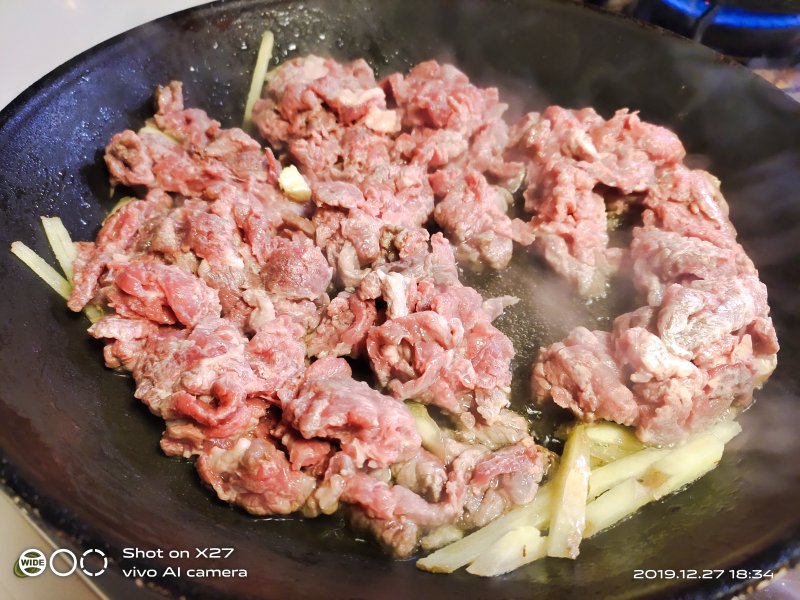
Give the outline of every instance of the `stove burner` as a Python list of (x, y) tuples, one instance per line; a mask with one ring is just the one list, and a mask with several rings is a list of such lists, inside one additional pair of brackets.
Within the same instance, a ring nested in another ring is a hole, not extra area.
[(664, 4), (670, 6), (695, 19), (701, 19), (709, 14), (713, 16), (712, 23), (717, 26), (733, 27), (751, 29), (787, 29), (800, 27), (800, 6), (797, 14), (790, 14), (770, 13), (726, 6), (724, 2), (707, 2), (703, 0), (662, 0)]
[(790, 63), (800, 60), (800, 0), (638, 0), (629, 11), (634, 16), (693, 38), (724, 53), (743, 58), (762, 56), (785, 59)]

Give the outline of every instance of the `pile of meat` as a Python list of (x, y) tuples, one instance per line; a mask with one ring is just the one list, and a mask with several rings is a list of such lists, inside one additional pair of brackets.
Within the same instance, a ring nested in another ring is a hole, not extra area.
[[(455, 68), (442, 68), (466, 103), (438, 127), (423, 126), (422, 91), (412, 91), (433, 76), (424, 70), (405, 83), (408, 111), (386, 109), (384, 93), (362, 61), (346, 67), (311, 59), (289, 64), (269, 86), (270, 99), (261, 102), (259, 126), (275, 132), (269, 139), (279, 150), (278, 131), (314, 186), (311, 202), (297, 202), (283, 193), (279, 184), (282, 167), (273, 154), (239, 129), (224, 129), (200, 110), (184, 108), (180, 83), (157, 89), (157, 113), (141, 130), (115, 134), (105, 153), (113, 184), (127, 185), (140, 195), (109, 215), (94, 243), (79, 243), (70, 308), (78, 311), (91, 301), (108, 313), (88, 330), (105, 342), (105, 364), (130, 370), (136, 383), (136, 396), (167, 423), (160, 447), (168, 454), (195, 458), (199, 473), (221, 498), (258, 515), (300, 512), (307, 517), (343, 511), (356, 527), (369, 531), (397, 556), (409, 556), (424, 536), (429, 546), (445, 541), (455, 528), (476, 528), (533, 498), (549, 462), (549, 453), (535, 444), (523, 417), (508, 410), (513, 345), (492, 323), (515, 298), (487, 298), (459, 282), (453, 247), (445, 236), (424, 229), (435, 210), (430, 163), (440, 166), (439, 185), (452, 187), (451, 194), (502, 202), (489, 217), (503, 224), (503, 236), (489, 222), (460, 232), (457, 245), (507, 261), (511, 251), (504, 196), (478, 169), (504, 174), (510, 167), (472, 141), (485, 135), (507, 136), (495, 91), (475, 89)], [(435, 407), (443, 427), (437, 440), (421, 440), (407, 399)], [(324, 66), (332, 72), (327, 80), (313, 80), (331, 95), (325, 102), (300, 75)], [(468, 156), (434, 154), (436, 135), (463, 145)], [(412, 161), (398, 156), (400, 141), (381, 130), (404, 131), (403, 152), (421, 155)], [(353, 376), (369, 369), (373, 387)], [(268, 108), (279, 93), (281, 113)]]
[[(511, 508), (531, 501), (548, 466), (548, 453), (532, 441), (525, 418), (508, 409), (514, 346), (492, 323), (516, 298), (485, 298), (459, 281), (457, 266), (502, 269), (510, 262), (514, 244), (535, 245), (547, 262), (586, 296), (602, 294), (609, 275), (627, 264), (648, 304), (617, 319), (612, 333), (576, 329), (567, 339), (544, 349), (534, 369), (534, 389), (585, 419), (604, 418), (636, 426), (645, 441), (671, 442), (714, 421), (732, 402), (743, 403), (774, 367), (777, 344), (768, 313), (765, 288), (736, 240), (717, 183), (709, 175), (682, 166), (683, 148), (674, 135), (622, 111), (606, 122), (591, 110), (571, 111), (553, 107), (508, 126), (497, 90), (477, 88), (455, 67), (427, 62), (378, 82), (364, 60), (346, 64), (311, 56), (289, 61), (272, 73), (252, 117), (269, 150), (237, 128), (224, 129), (201, 110), (184, 108), (179, 82), (157, 89), (155, 116), (140, 130), (115, 134), (105, 152), (112, 183), (131, 187), (138, 196), (109, 215), (95, 242), (80, 242), (70, 307), (76, 311), (93, 302), (108, 314), (88, 330), (105, 342), (105, 364), (132, 372), (138, 398), (167, 422), (161, 445), (166, 454), (196, 458), (198, 472), (220, 497), (255, 514), (329, 514), (340, 510), (399, 557), (445, 542), (455, 529), (480, 527)], [(630, 248), (610, 248), (606, 213), (644, 210)], [(280, 186), (283, 164), (295, 163), (311, 185), (310, 201), (287, 195)], [(422, 438), (406, 401), (426, 404), (441, 426), (434, 439)], [(515, 192), (523, 185), (528, 222), (507, 216)]]
[(254, 106), (254, 120), (260, 132), (273, 148), (284, 150), (308, 177), (317, 182), (315, 199), (318, 209), (312, 217), (317, 227), (318, 245), (337, 268), (337, 278), (342, 285), (354, 285), (372, 268), (386, 259), (381, 247), (382, 235), (401, 229), (417, 229), (433, 220), (455, 246), (459, 262), (475, 267), (506, 267), (511, 259), (514, 240), (528, 244), (533, 240), (529, 227), (505, 214), (524, 175), (524, 163), (507, 161), (504, 156), (510, 130), (502, 116), (508, 106), (499, 102), (497, 89), (478, 89), (456, 68), (430, 61), (416, 66), (407, 75), (393, 74), (378, 85), (369, 66), (362, 59), (344, 66), (332, 60), (311, 56), (286, 62), (269, 81), (265, 97)]
[[(525, 205), (534, 215), (532, 222), (541, 251), (548, 262), (587, 295), (600, 293), (610, 273), (623, 264), (632, 270), (633, 281), (644, 302), (640, 308), (617, 318), (610, 333), (578, 327), (565, 339), (543, 349), (533, 370), (533, 388), (540, 399), (551, 398), (583, 420), (605, 419), (636, 427), (639, 438), (651, 444), (672, 444), (715, 423), (728, 409), (746, 406), (752, 401), (753, 390), (767, 379), (776, 366), (778, 343), (769, 312), (766, 287), (736, 237), (718, 181), (705, 171), (688, 169), (683, 163), (685, 149), (672, 132), (640, 121), (636, 115), (621, 110), (607, 122), (590, 109), (571, 111), (552, 106), (539, 115), (530, 115), (513, 128), (514, 151), (529, 160)], [(610, 248), (606, 212), (642, 211), (641, 225), (633, 229), (630, 249)]]

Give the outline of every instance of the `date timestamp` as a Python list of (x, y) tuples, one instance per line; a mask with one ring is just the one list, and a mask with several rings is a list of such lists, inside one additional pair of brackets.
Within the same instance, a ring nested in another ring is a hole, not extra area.
[(633, 579), (658, 580), (670, 580), (675, 579), (698, 580), (709, 580), (725, 578), (740, 580), (751, 580), (772, 579), (774, 575), (772, 570), (724, 569), (635, 569), (633, 575)]

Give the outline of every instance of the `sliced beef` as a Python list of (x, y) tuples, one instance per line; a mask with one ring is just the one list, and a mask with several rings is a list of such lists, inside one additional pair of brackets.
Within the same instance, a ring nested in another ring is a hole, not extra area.
[(368, 332), (367, 347), (372, 367), (380, 383), (388, 388), (392, 394), (402, 399), (411, 398), (422, 400), (426, 399), (451, 412), (458, 413), (464, 410), (452, 394), (437, 394), (431, 387), (447, 386), (440, 378), (442, 371), (450, 369), (455, 358), (455, 347), (463, 341), (463, 330), (457, 321), (452, 323), (434, 311), (424, 311), (391, 320)]
[[(648, 227), (637, 231), (631, 245), (631, 257), (633, 261), (634, 277), (639, 287), (646, 293), (649, 306), (658, 306), (662, 302), (666, 286), (673, 282), (689, 282), (693, 280), (703, 280), (715, 277), (736, 277), (739, 273), (754, 272), (752, 265), (743, 253), (736, 253), (733, 261), (730, 249), (720, 247), (711, 242), (699, 238), (684, 236), (679, 233), (656, 228)], [(746, 260), (748, 264), (737, 265), (737, 260)]]
[(355, 294), (347, 292), (341, 292), (326, 308), (319, 325), (306, 339), (307, 349), (309, 356), (323, 357), (328, 356), (358, 356), (363, 352), (367, 333), (370, 327), (374, 325), (377, 315), (374, 301), (361, 299)]
[(95, 297), (100, 279), (115, 254), (125, 254), (135, 250), (146, 241), (143, 235), (148, 229), (148, 223), (163, 217), (171, 206), (172, 200), (167, 194), (157, 191), (151, 193), (143, 200), (133, 200), (124, 205), (107, 217), (97, 237), (95, 242), (78, 242), (77, 247), (78, 253), (73, 265), (73, 289), (68, 304), (70, 310), (79, 311)]
[(606, 204), (605, 190), (613, 190), (620, 194), (645, 193), (656, 185), (657, 171), (662, 165), (671, 165), (683, 159), (685, 152), (677, 137), (667, 130), (642, 122), (635, 113), (622, 110), (606, 121), (590, 108), (574, 111), (553, 106), (540, 113), (529, 113), (513, 127), (509, 155), (528, 161), (525, 196), (526, 210), (533, 215), (531, 226), (537, 238), (536, 244), (546, 260), (561, 275), (573, 283), (581, 294), (587, 296), (603, 295), (606, 278), (619, 266), (619, 250), (608, 247)]
[(242, 437), (230, 449), (213, 448), (206, 454), (200, 455), (197, 461), (197, 469), (202, 479), (215, 490), (220, 499), (240, 506), (255, 515), (289, 514), (298, 510), (302, 507), (315, 487), (316, 481), (314, 477), (293, 469), (285, 454), (268, 439)]
[(612, 338), (608, 332), (592, 332), (581, 326), (572, 331), (568, 337), (542, 350), (533, 369), (533, 388), (541, 399), (548, 397), (563, 408), (570, 408), (580, 419), (593, 420), (598, 417), (629, 425), (634, 423), (638, 415), (637, 403), (632, 392), (625, 384), (622, 371), (615, 358)]
[(332, 60), (311, 55), (287, 61), (271, 77), (266, 88), (266, 96), (255, 104), (253, 117), (262, 134), (274, 146), (284, 145), (290, 140), (303, 139), (331, 131), (344, 124), (351, 124), (366, 117), (372, 107), (381, 110), (385, 109), (385, 94), (377, 85), (372, 71), (365, 61), (360, 59), (345, 65)]
[(487, 266), (494, 269), (502, 269), (508, 266), (513, 252), (513, 240), (527, 245), (533, 241), (533, 236), (528, 227), (520, 221), (510, 219), (506, 213), (510, 196), (501, 192), (499, 188), (490, 186), (482, 174), (475, 172), (470, 172), (438, 203), (434, 211), (435, 220), (457, 247), (457, 252), (460, 262), (470, 265), (474, 270), (481, 270)]
[(469, 527), (481, 527), (487, 524), (513, 507), (524, 505), (532, 501), (538, 489), (538, 485), (549, 466), (548, 455), (526, 438), (523, 442), (492, 452), (481, 459), (474, 468), (470, 479), (461, 523)]
[(483, 423), (477, 423), (472, 427), (465, 427), (445, 433), (457, 441), (471, 445), (480, 445), (492, 450), (515, 444), (529, 438), (529, 425), (525, 417), (518, 413), (508, 409), (502, 409), (496, 420), (491, 426)]
[(252, 370), (263, 383), (264, 389), (277, 391), (305, 368), (306, 347), (303, 338), (306, 329), (287, 316), (280, 316), (266, 322), (259, 326), (251, 339), (247, 342), (245, 350), (247, 361)]
[(236, 424), (235, 429), (247, 422), (253, 407), (247, 404), (248, 397), (267, 397), (276, 390), (270, 390), (268, 381), (258, 377), (251, 366), (245, 353), (247, 339), (225, 319), (210, 319), (199, 323), (192, 331), (170, 327), (156, 327), (152, 322), (115, 316), (104, 318), (89, 330), (92, 335), (106, 339), (111, 350), (106, 352), (109, 366), (122, 366), (131, 370), (137, 385), (135, 396), (144, 402), (154, 413), (167, 419), (187, 418), (203, 427), (216, 428)]
[(445, 464), (437, 457), (425, 450), (420, 448), (415, 456), (408, 460), (395, 463), (392, 467), (392, 473), (395, 483), (408, 489), (424, 498), (429, 502), (438, 502), (441, 498), (447, 479), (447, 472)]
[(305, 372), (298, 391), (293, 397), (282, 397), (282, 405), (285, 420), (306, 438), (318, 437), (336, 440), (347, 455), (351, 457), (358, 467), (367, 464), (377, 467), (388, 466), (413, 454), (420, 445), (420, 438), (415, 428), (413, 416), (402, 403), (371, 388), (366, 383), (353, 380), (350, 368), (342, 358), (326, 357), (314, 362)]
[(131, 318), (141, 317), (158, 324), (169, 324), (180, 323), (187, 326), (193, 326), (202, 321), (210, 318), (219, 317), (221, 310), (218, 293), (191, 273), (178, 266), (161, 264), (156, 262), (132, 261), (110, 264), (108, 273), (109, 285), (104, 287), (102, 291), (109, 306), (119, 315)]
[[(685, 154), (672, 132), (640, 122), (635, 116), (620, 112), (607, 122), (586, 111), (570, 112), (546, 110), (542, 119), (530, 119), (520, 130), (517, 143), (542, 153), (552, 152), (552, 163), (541, 163), (547, 168), (566, 165), (570, 172), (584, 181), (582, 190), (592, 198), (597, 214), (586, 222), (597, 243), (587, 246), (602, 251), (601, 200), (593, 188), (598, 183), (625, 193), (641, 192), (642, 225), (633, 229), (630, 253), (634, 285), (646, 300), (645, 306), (617, 318), (611, 333), (575, 329), (566, 339), (543, 349), (533, 369), (533, 387), (538, 398), (549, 398), (585, 419), (601, 418), (635, 426), (639, 437), (648, 443), (671, 444), (714, 423), (729, 408), (749, 405), (754, 390), (775, 367), (778, 347), (767, 304), (767, 291), (753, 264), (737, 241), (717, 180), (704, 171), (690, 170), (680, 162)], [(568, 223), (565, 239), (582, 229), (580, 211), (567, 210), (543, 224)], [(563, 272), (568, 278), (579, 272), (591, 275), (600, 272), (590, 262), (578, 260), (580, 268)], [(579, 256), (576, 252), (556, 253), (570, 264)], [(537, 199), (535, 186), (525, 193)], [(605, 150), (603, 144), (617, 143), (613, 150)]]
[(480, 88), (471, 83), (466, 75), (453, 66), (432, 61), (428, 61), (415, 66), (407, 75), (393, 74), (384, 80), (383, 85), (401, 113), (403, 132), (397, 139), (396, 152), (405, 160), (424, 165), (431, 171), (430, 181), (437, 196), (444, 197), (459, 183), (465, 172), (472, 170), (487, 174), (513, 191), (521, 180), (524, 169), (522, 163), (505, 161), (503, 151), (508, 139), (508, 127), (501, 117), (508, 106), (500, 102), (497, 88)]
[(412, 555), (416, 549), (421, 535), (420, 528), (412, 519), (402, 516), (396, 518), (384, 519), (372, 517), (362, 508), (355, 506), (350, 506), (346, 513), (351, 526), (357, 530), (366, 532), (376, 539), (383, 548), (397, 558), (406, 558)]
[(286, 449), (292, 468), (297, 471), (304, 469), (308, 472), (313, 472), (315, 476), (323, 474), (327, 467), (328, 461), (336, 450), (332, 441), (316, 438), (306, 439), (295, 430), (287, 423), (281, 422), (270, 432), (273, 437), (281, 442)]
[(511, 379), (510, 362), (513, 355), (513, 347), (509, 339), (490, 324), (490, 317), (484, 312), (481, 296), (471, 288), (454, 285), (437, 292), (428, 286), (429, 294), (421, 294), (414, 313), (388, 320), (383, 324), (370, 330), (367, 336), (367, 350), (371, 364), (380, 384), (399, 399), (413, 399), (437, 406), (461, 418), (465, 423), (474, 424), (477, 417), (490, 424), (495, 421), (501, 409), (507, 405)]
[(531, 501), (548, 466), (547, 455), (529, 439), (524, 443), (491, 453), (481, 446), (458, 445), (453, 451), (454, 457), (447, 467), (446, 480), (442, 481), (444, 474), (436, 458), (422, 455), (407, 463), (398, 466), (398, 478), (394, 484), (363, 474), (345, 477), (341, 490), (340, 500), (355, 506), (354, 524), (373, 533), (383, 545), (399, 557), (408, 556), (416, 547), (420, 537), (448, 523), (458, 522), (460, 526), (470, 528), (483, 525), (512, 508)]
[(515, 224), (505, 215), (509, 191), (490, 185), (483, 176), (514, 190), (519, 183), (525, 166), (503, 158), (510, 132), (501, 117), (507, 106), (499, 102), (496, 88), (480, 89), (454, 67), (430, 61), (417, 66), (406, 75), (396, 74), (377, 84), (370, 68), (361, 59), (345, 65), (311, 55), (282, 65), (266, 87), (266, 95), (254, 107), (254, 120), (269, 143), (285, 149), (314, 183), (315, 221), (319, 244), (344, 287), (355, 287), (370, 269), (390, 260), (391, 246), (381, 243), (382, 236), (399, 228), (418, 228), (426, 224), (433, 214), (435, 196), (443, 202), (436, 219), (458, 247), (464, 264), (474, 267), (504, 268), (510, 259), (513, 239), (528, 244), (533, 237), (522, 223)]
[(158, 327), (148, 319), (138, 318), (127, 318), (116, 315), (110, 315), (103, 318), (91, 326), (88, 331), (93, 338), (110, 340), (104, 348), (104, 356), (106, 365), (110, 368), (117, 368), (122, 367), (131, 371), (135, 362), (144, 350), (149, 336), (157, 334)]
[(332, 272), (320, 250), (306, 236), (296, 236), (291, 240), (280, 237), (272, 238), (269, 243), (262, 275), (266, 289), (270, 294), (292, 300), (315, 300), (325, 293), (331, 279)]
[(190, 417), (170, 418), (165, 420), (166, 429), (160, 442), (160, 446), (163, 452), (169, 456), (179, 456), (187, 459), (201, 455), (210, 451), (214, 448), (229, 449), (242, 436), (253, 430), (268, 414), (268, 407), (263, 401), (257, 398), (250, 398), (245, 403), (231, 418), (218, 425), (202, 425)]
[[(283, 64), (266, 87), (266, 97), (255, 104), (254, 121), (268, 141), (275, 146), (284, 147), (299, 164), (304, 174), (315, 183), (313, 198), (319, 209), (314, 216), (318, 244), (337, 273), (337, 278), (347, 286), (356, 283), (353, 273), (370, 266), (383, 255), (380, 240), (382, 230), (388, 227), (419, 227), (430, 218), (434, 201), (425, 169), (392, 159), (393, 134), (399, 131), (400, 121), (395, 111), (386, 108), (385, 92), (377, 84), (371, 70), (362, 59), (343, 65), (333, 60), (310, 56)], [(338, 257), (344, 246), (352, 256), (340, 264)]]

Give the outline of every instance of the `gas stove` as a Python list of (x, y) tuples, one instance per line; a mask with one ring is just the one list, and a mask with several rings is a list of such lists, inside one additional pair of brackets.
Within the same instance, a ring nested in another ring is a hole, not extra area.
[(640, 0), (632, 7), (634, 16), (693, 38), (726, 54), (743, 58), (766, 57), (795, 62), (800, 59), (800, 1), (790, 0)]
[(740, 61), (800, 101), (800, 0), (589, 0), (589, 2), (654, 24), (695, 40)]

